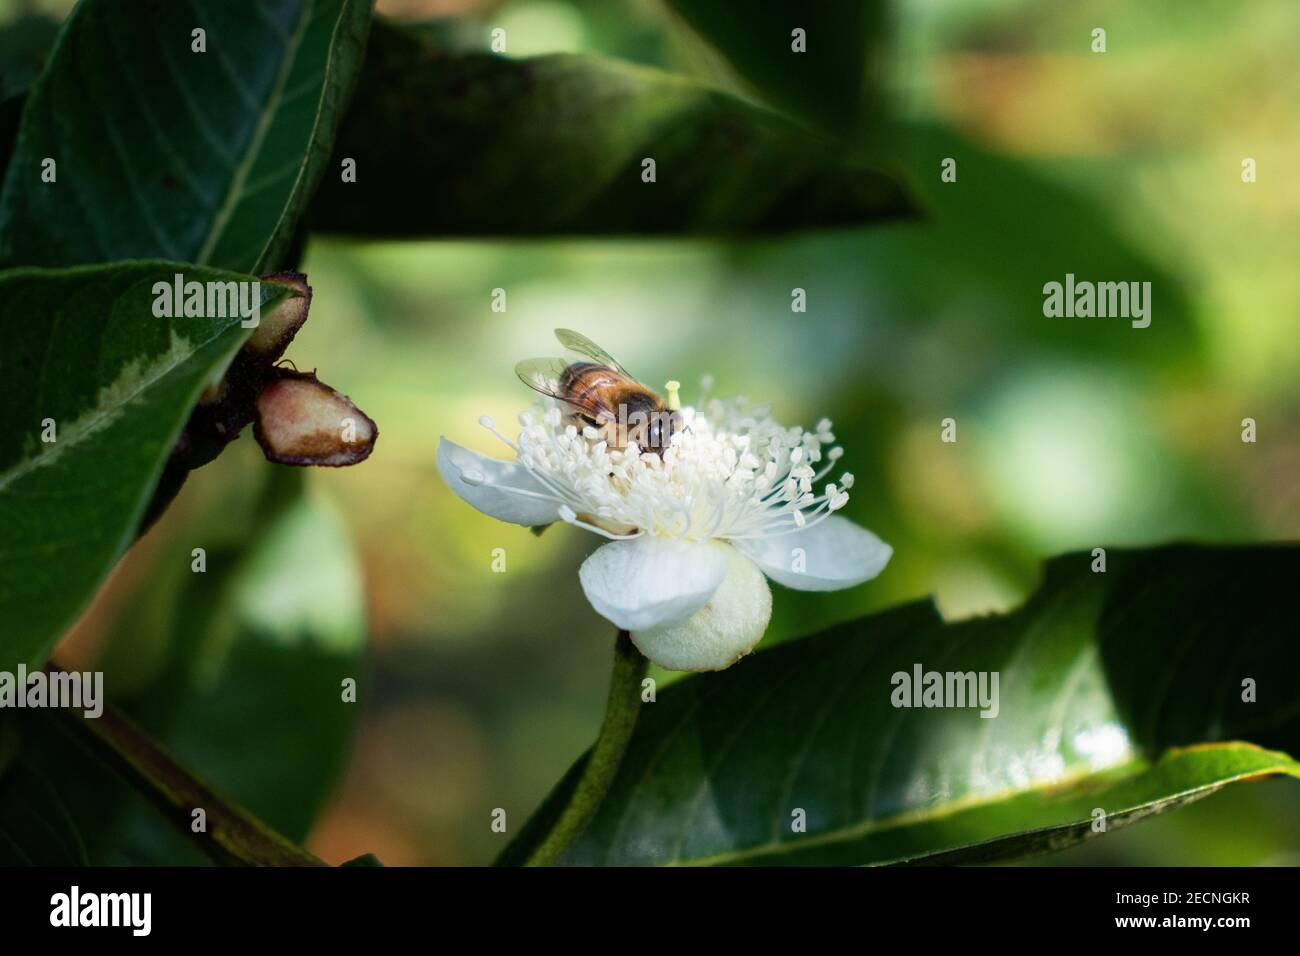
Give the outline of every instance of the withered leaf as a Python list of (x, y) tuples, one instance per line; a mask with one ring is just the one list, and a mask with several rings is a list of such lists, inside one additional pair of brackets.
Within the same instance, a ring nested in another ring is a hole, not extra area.
[(345, 466), (358, 463), (370, 455), (378, 435), (376, 424), (349, 399), (318, 379), (314, 372), (303, 373), (277, 367), (279, 379), (266, 386), (257, 398), (254, 433), (268, 460), (282, 464), (305, 466)]

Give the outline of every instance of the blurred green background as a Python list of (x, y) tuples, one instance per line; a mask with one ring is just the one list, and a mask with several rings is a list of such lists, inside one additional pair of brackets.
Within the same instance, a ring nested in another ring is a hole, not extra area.
[[(509, 838), (489, 830), (492, 809), (506, 808), (512, 833), (593, 737), (602, 711), (613, 629), (583, 599), (575, 571), (596, 540), (568, 527), (537, 536), (479, 515), (444, 488), (434, 465), (439, 435), (496, 455), (503, 450), (475, 423), (482, 413), (508, 424), (529, 399), (511, 371), (517, 359), (555, 351), (551, 328), (568, 325), (593, 337), (649, 384), (678, 377), (690, 402), (701, 375), (712, 374), (716, 392), (770, 401), (782, 421), (809, 424), (830, 416), (857, 480), (847, 513), (894, 545), (895, 560), (875, 583), (831, 596), (777, 590), (770, 643), (928, 593), (949, 618), (1012, 607), (1032, 589), (1041, 559), (1068, 549), (1177, 540), (1258, 541), (1300, 537), (1300, 282), (1300, 181), (1291, 173), (1300, 148), (1300, 7), (1290, 0), (1047, 3), (1042, 0), (902, 0), (893, 6), (884, 95), (893, 116), (864, 128), (861, 152), (885, 158), (924, 200), (924, 222), (736, 242), (655, 240), (363, 243), (313, 236), (302, 264), (316, 293), (310, 320), (288, 353), (301, 369), (315, 367), (379, 423), (375, 455), (357, 468), (308, 472), (309, 491), (356, 549), (332, 585), (363, 594), (367, 638), (358, 730), (340, 782), (312, 830), (307, 846), (332, 863), (372, 851), (388, 864), (486, 864)], [(194, 476), (161, 524), (132, 551), (60, 654), (70, 662), (104, 654), (116, 688), (144, 687), (157, 678), (158, 644), (181, 639), (158, 606), (177, 599), (174, 568), (200, 539), (248, 514), (271, 470), (248, 434)], [(731, 88), (736, 80), (653, 0), (390, 0), (378, 9), (398, 18), (457, 17), (459, 42), (482, 45), (489, 27), (506, 27), (512, 56), (589, 51), (692, 73)], [(1300, 864), (1300, 781), (1239, 786), (1175, 813), (1038, 862), (1053, 864)], [(1153, 282), (1152, 328), (1136, 331), (1124, 320), (1044, 319), (1041, 287), (1070, 271), (1081, 279)], [(68, 4), (1, 2), (0, 14), (36, 8), (60, 15)], [(939, 442), (943, 418), (958, 420), (957, 444)], [(1092, 28), (1107, 29), (1108, 53), (1090, 52)], [(1259, 442), (1241, 443), (1242, 418), (1258, 421)], [(957, 183), (939, 182), (944, 157), (957, 159)], [(1258, 182), (1241, 182), (1242, 158), (1257, 159)], [(793, 288), (807, 290), (807, 313), (790, 312)], [(492, 289), (507, 290), (508, 311), (491, 311)], [(491, 572), (496, 547), (506, 549), (508, 572)]]

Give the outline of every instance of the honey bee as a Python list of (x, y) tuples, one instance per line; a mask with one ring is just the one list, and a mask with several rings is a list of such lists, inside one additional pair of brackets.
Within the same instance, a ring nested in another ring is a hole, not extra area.
[[(560, 358), (540, 358), (521, 361), (516, 366), (516, 373), (526, 385), (565, 404), (568, 409), (563, 419), (580, 430), (588, 426), (596, 430), (612, 449), (622, 450), (633, 442), (641, 449), (662, 456), (668, 447), (675, 427), (675, 414), (658, 394), (632, 377), (612, 356), (580, 333), (566, 329), (555, 329), (559, 343), (584, 358), (576, 362)], [(670, 406), (676, 406), (676, 383), (669, 382)]]

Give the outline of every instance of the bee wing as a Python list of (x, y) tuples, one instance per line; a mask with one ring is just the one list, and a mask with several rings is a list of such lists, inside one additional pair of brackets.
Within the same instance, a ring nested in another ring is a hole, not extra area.
[[(596, 422), (614, 417), (616, 413), (604, 403), (601, 389), (588, 389), (581, 400), (576, 400), (571, 396), (565, 394), (561, 384), (563, 375), (572, 363), (560, 358), (536, 358), (518, 362), (515, 368), (517, 376), (530, 388), (564, 403), (577, 411), (584, 417)], [(611, 380), (621, 376), (612, 369), (602, 369), (603, 374), (607, 374)]]
[(567, 348), (615, 371), (628, 378), (634, 378), (608, 353), (587, 337), (573, 330), (560, 328), (555, 330), (555, 334), (559, 342)]
[(570, 363), (558, 358), (535, 358), (518, 362), (515, 367), (516, 374), (524, 384), (545, 395), (565, 401), (561, 389), (562, 376)]

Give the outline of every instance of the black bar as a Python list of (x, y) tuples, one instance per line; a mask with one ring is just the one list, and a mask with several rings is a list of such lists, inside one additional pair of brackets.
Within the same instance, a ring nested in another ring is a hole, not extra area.
[(351, 867), (328, 869), (136, 869), (0, 870), (0, 920), (6, 943), (41, 937), (134, 942), (132, 927), (52, 927), (53, 898), (77, 886), (83, 907), (87, 894), (149, 893), (149, 938), (174, 941), (342, 944), (349, 940), (376, 945), (383, 938), (460, 946), (456, 939), (496, 945), (503, 940), (611, 939), (609, 931), (647, 942), (680, 928), (737, 943), (750, 938), (770, 943), (772, 933), (791, 930), (805, 939), (804, 949), (826, 949), (832, 931), (867, 947), (905, 933), (926, 942), (1031, 939), (1077, 942), (1101, 938), (1184, 940), (1195, 934), (1229, 946), (1261, 933), (1270, 937), (1296, 925), (1296, 870), (1259, 868), (1101, 869), (1074, 868), (758, 869), (416, 869)]

